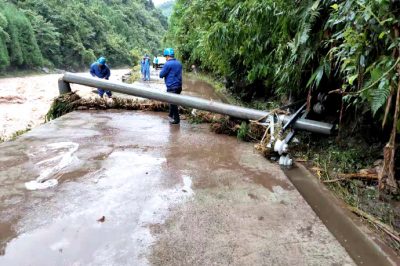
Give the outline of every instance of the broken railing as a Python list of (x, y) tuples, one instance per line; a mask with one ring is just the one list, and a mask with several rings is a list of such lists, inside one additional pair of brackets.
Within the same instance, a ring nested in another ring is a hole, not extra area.
[[(267, 120), (270, 115), (270, 112), (241, 107), (203, 99), (196, 97), (163, 92), (158, 90), (148, 88), (148, 87), (138, 84), (127, 84), (118, 82), (114, 82), (90, 77), (87, 77), (71, 73), (65, 73), (63, 77), (59, 81), (59, 88), (60, 94), (71, 92), (70, 82), (71, 83), (83, 85), (95, 88), (99, 88), (129, 95), (165, 102), (182, 106), (211, 112), (230, 116), (236, 118), (247, 120)], [(328, 123), (306, 119), (304, 115), (299, 117), (298, 113), (291, 116), (280, 115), (279, 118), (284, 125), (289, 125), (296, 130), (301, 130), (323, 134), (331, 134), (333, 130), (334, 125)]]

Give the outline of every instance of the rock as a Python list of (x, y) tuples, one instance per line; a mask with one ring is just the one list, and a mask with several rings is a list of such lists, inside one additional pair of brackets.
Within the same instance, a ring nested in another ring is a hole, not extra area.
[(47, 74), (51, 73), (50, 72), (50, 71), (47, 67), (43, 67), (41, 70)]
[(54, 71), (58, 74), (63, 74), (67, 71), (60, 69), (56, 69), (58, 68), (54, 69)]
[(101, 218), (96, 221), (99, 222), (104, 223), (105, 221), (105, 216), (102, 216)]
[(128, 80), (129, 80), (130, 76), (131, 78), (132, 73), (126, 73), (128, 74), (124, 74), (122, 77), (122, 81), (125, 82)]
[(80, 106), (76, 109), (79, 110), (88, 110), (88, 107), (84, 106)]

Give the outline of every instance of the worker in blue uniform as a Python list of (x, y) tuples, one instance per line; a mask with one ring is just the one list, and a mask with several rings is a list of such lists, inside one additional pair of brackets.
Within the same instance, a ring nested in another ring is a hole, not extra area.
[[(182, 92), (182, 63), (175, 59), (174, 49), (170, 48), (164, 49), (164, 55), (167, 60), (160, 73), (160, 78), (164, 78), (168, 93), (172, 93), (179, 94)], [(179, 110), (177, 105), (170, 104), (169, 112), (170, 124), (180, 124)]]
[(145, 78), (145, 73), (144, 69), (145, 63), (145, 58), (142, 58), (141, 62), (140, 60), (141, 68), (141, 75), (143, 81)]
[(150, 58), (146, 53), (144, 60), (145, 60), (144, 63), (144, 75), (145, 81), (150, 81), (150, 69), (151, 61), (150, 63)]
[[(90, 68), (90, 73), (93, 77), (97, 77), (101, 79), (105, 79), (108, 80), (111, 74), (110, 70), (106, 63), (106, 59), (104, 57), (100, 57), (97, 61), (92, 64)], [(109, 98), (112, 98), (112, 94), (111, 91), (105, 91), (102, 89), (98, 88), (98, 93), (101, 98), (103, 97), (104, 93), (106, 93)]]

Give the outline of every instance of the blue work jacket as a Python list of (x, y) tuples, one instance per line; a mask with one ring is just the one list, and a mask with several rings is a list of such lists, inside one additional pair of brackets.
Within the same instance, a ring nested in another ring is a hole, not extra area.
[(144, 68), (147, 70), (151, 69), (150, 68), (150, 58), (146, 57), (144, 63)]
[(109, 67), (106, 65), (104, 65), (102, 69), (99, 68), (99, 64), (96, 62), (92, 64), (90, 68), (90, 74), (93, 76), (95, 76), (102, 79), (105, 78), (107, 81), (109, 78), (111, 73)]
[(165, 78), (165, 82), (167, 89), (168, 92), (173, 92), (177, 91), (182, 88), (182, 65), (179, 61), (174, 58), (169, 60), (168, 60), (163, 67), (163, 68), (160, 73), (160, 78)]

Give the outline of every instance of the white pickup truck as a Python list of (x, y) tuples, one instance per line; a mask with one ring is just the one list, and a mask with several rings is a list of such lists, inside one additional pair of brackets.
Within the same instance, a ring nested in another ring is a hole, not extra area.
[(158, 59), (158, 63), (156, 66), (155, 61), (154, 59), (153, 62), (153, 67), (156, 69), (161, 69), (164, 65), (166, 62), (166, 58), (164, 57), (157, 57)]

